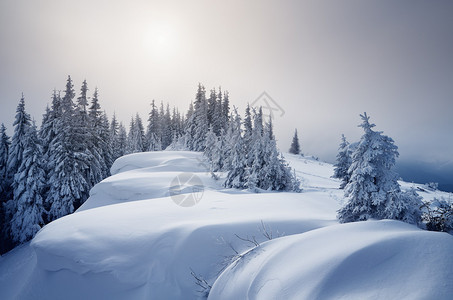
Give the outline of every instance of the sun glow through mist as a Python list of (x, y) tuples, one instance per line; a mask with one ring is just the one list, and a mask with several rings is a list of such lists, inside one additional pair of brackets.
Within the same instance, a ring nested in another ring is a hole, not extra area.
[(174, 28), (168, 24), (154, 24), (144, 30), (142, 37), (142, 42), (143, 50), (149, 55), (153, 58), (159, 60), (168, 58), (172, 56), (176, 53), (177, 47), (177, 36)]

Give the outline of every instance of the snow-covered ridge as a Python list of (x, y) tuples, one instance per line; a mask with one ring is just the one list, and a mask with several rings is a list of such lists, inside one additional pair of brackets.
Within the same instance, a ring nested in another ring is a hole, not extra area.
[[(427, 232), (410, 225), (395, 221), (372, 221), (339, 225), (336, 219), (336, 212), (343, 200), (342, 191), (338, 189), (339, 181), (330, 178), (333, 172), (332, 165), (308, 158), (292, 155), (285, 156), (301, 178), (303, 193), (252, 193), (223, 189), (205, 170), (200, 153), (171, 151), (132, 154), (118, 159), (112, 167), (112, 175), (93, 188), (89, 200), (75, 213), (51, 223), (41, 230), (31, 243), (19, 248), (0, 258), (0, 299), (197, 299), (202, 297), (191, 271), (207, 280), (212, 287), (209, 299), (270, 299), (274, 298), (323, 299), (363, 299), (367, 298), (448, 299), (453, 293), (453, 237), (444, 233)], [(184, 172), (194, 173), (204, 184), (204, 193), (200, 203), (191, 207), (182, 207), (175, 204), (169, 195), (169, 189), (175, 177)], [(235, 236), (254, 237), (261, 245), (238, 261), (232, 263), (230, 258), (235, 255), (233, 248), (240, 253), (250, 250), (249, 245)], [(262, 235), (261, 220), (275, 238), (269, 241)], [(420, 195), (429, 198), (440, 194), (427, 192)], [(413, 184), (402, 183), (403, 188)]]

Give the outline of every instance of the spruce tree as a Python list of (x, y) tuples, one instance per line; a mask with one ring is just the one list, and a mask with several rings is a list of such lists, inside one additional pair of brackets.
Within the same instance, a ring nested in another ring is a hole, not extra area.
[(25, 148), (22, 162), (14, 178), (13, 186), (14, 194), (14, 211), (11, 222), (11, 235), (15, 243), (23, 243), (31, 239), (44, 224), (43, 217), (45, 212), (43, 198), (44, 188), (46, 184), (42, 158), (42, 152), (35, 125), (28, 128), (24, 141)]
[(7, 181), (8, 177), (7, 168), (8, 155), (10, 144), (10, 139), (6, 132), (6, 128), (2, 122), (0, 129), (0, 229), (0, 254), (2, 254), (9, 250), (7, 243), (8, 238), (7, 232), (3, 231), (6, 227), (5, 213), (5, 209), (4, 205), (11, 197), (11, 186), (9, 186)]
[(131, 117), (131, 120), (129, 124), (129, 129), (127, 139), (127, 154), (139, 152), (135, 148), (137, 143), (135, 140), (136, 136), (135, 135), (136, 129), (136, 125), (134, 117)]
[(208, 126), (214, 126), (215, 114), (217, 103), (217, 96), (215, 88), (213, 89), (211, 89), (209, 98), (207, 102), (207, 112)]
[(127, 143), (127, 134), (126, 129), (122, 123), (120, 122), (119, 126), (118, 141), (118, 151), (119, 157), (126, 155), (128, 150)]
[(205, 141), (208, 130), (209, 129), (208, 125), (207, 112), (207, 104), (205, 92), (205, 88), (200, 84), (199, 84), (194, 105), (194, 110), (193, 119), (194, 123), (192, 125), (194, 126), (193, 133), (193, 149), (191, 150), (198, 151), (204, 151), (205, 145)]
[(23, 157), (23, 153), (25, 149), (25, 137), (29, 127), (31, 126), (31, 118), (29, 114), (25, 110), (25, 101), (23, 93), (22, 96), (17, 107), (16, 112), (15, 120), (12, 126), (15, 126), (14, 133), (9, 150), (7, 169), (10, 176), (8, 179), (8, 183), (11, 184), (13, 179), (14, 174), (16, 174), (22, 162)]
[(162, 150), (165, 150), (171, 143), (173, 138), (173, 134), (171, 118), (170, 109), (168, 102), (166, 107), (165, 114), (164, 114), (161, 119), (162, 137)]
[(289, 150), (289, 153), (298, 155), (299, 153), (300, 155), (300, 147), (298, 135), (297, 133), (297, 129), (295, 129), (295, 133), (292, 141), (291, 146)]
[[(226, 91), (223, 93), (223, 97), (222, 108), (223, 116), (222, 123), (223, 121), (223, 126), (225, 126), (228, 124), (229, 120), (230, 111), (229, 98), (229, 93), (230, 92)], [(219, 87), (219, 95), (221, 95), (221, 90)]]
[(100, 125), (101, 121), (101, 113), (102, 115), (101, 108), (99, 102), (98, 95), (99, 97), (98, 88), (95, 88), (95, 90), (91, 101), (91, 105), (89, 108), (89, 114), (92, 125), (93, 128), (97, 128)]
[(149, 114), (148, 121), (148, 123), (146, 135), (146, 150), (149, 151), (158, 151), (162, 150), (162, 146), (161, 141), (159, 135), (160, 130), (160, 126), (159, 113), (156, 105), (155, 104), (155, 100), (152, 100), (151, 106), (151, 110)]
[[(102, 147), (102, 153), (103, 165), (106, 167), (103, 171), (103, 178), (110, 176), (110, 168), (112, 165), (114, 160), (113, 157), (113, 146), (110, 131), (110, 123), (107, 115), (105, 110), (101, 116), (101, 122), (99, 126), (99, 137), (101, 141)], [(143, 143), (144, 141), (144, 132), (142, 135)], [(142, 127), (143, 130), (143, 124)]]
[(234, 110), (234, 115), (231, 119), (231, 123), (232, 133), (229, 138), (230, 138), (228, 144), (231, 145), (230, 156), (231, 156), (230, 163), (230, 169), (224, 184), (225, 187), (236, 188), (242, 189), (246, 187), (248, 172), (246, 161), (246, 157), (244, 151), (244, 140), (242, 136), (241, 119), (235, 108)]
[(262, 171), (266, 161), (266, 157), (264, 151), (263, 134), (264, 136), (263, 122), (263, 118), (262, 109), (260, 106), (259, 111), (253, 110), (254, 114), (253, 119), (254, 125), (252, 135), (251, 147), (250, 152), (250, 173), (248, 179), (247, 186), (251, 189), (259, 188), (263, 185), (262, 182)]
[(212, 120), (212, 124), (214, 133), (218, 136), (220, 136), (221, 132), (222, 129), (226, 130), (227, 126), (227, 124), (225, 124), (225, 119), (223, 116), (223, 107), (221, 89), (219, 86), (219, 92), (216, 98), (213, 114)]
[(2, 203), (6, 202), (10, 197), (9, 191), (11, 186), (8, 186), (8, 172), (7, 170), (8, 154), (11, 143), (10, 138), (6, 133), (6, 128), (2, 122), (0, 129), (0, 210), (2, 210)]
[(218, 138), (215, 134), (211, 125), (210, 128), (207, 134), (206, 141), (206, 145), (204, 153), (204, 155), (207, 159), (210, 165), (210, 167), (209, 171), (214, 172), (219, 171), (220, 167), (217, 162), (218, 162), (218, 158), (217, 157), (220, 153), (220, 149), (218, 149), (218, 145), (219, 143)]
[(253, 160), (253, 156), (251, 152), (253, 139), (253, 133), (252, 116), (250, 106), (248, 103), (245, 111), (244, 126), (244, 141), (243, 139), (244, 147), (244, 151), (246, 159), (246, 163), (247, 167), (251, 166)]
[[(89, 196), (89, 190), (97, 183), (105, 177), (105, 173), (102, 167), (103, 166), (101, 153), (103, 149), (99, 148), (96, 143), (98, 134), (93, 126), (88, 112), (88, 104), (87, 95), (88, 89), (86, 80), (84, 80), (80, 91), (80, 95), (77, 100), (74, 110), (72, 130), (73, 143), (76, 147), (72, 149), (80, 161), (80, 166), (83, 166), (80, 171), (88, 184), (88, 189), (83, 192), (81, 202), (84, 202)], [(80, 205), (81, 203), (75, 205)]]
[(16, 112), (15, 120), (13, 124), (14, 128), (14, 132), (9, 149), (7, 167), (7, 175), (4, 184), (7, 188), (7, 195), (6, 203), (4, 203), (4, 218), (5, 220), (3, 228), (5, 239), (10, 242), (11, 225), (11, 221), (16, 209), (16, 203), (14, 198), (13, 189), (14, 177), (18, 172), (23, 160), (23, 154), (26, 149), (26, 136), (31, 126), (31, 117), (25, 110), (25, 101), (23, 93), (22, 96), (17, 107)]
[(345, 186), (345, 196), (348, 200), (345, 206), (338, 211), (338, 217), (341, 223), (367, 220), (370, 219), (385, 219), (387, 218), (401, 220), (408, 222), (417, 222), (418, 217), (416, 216), (418, 209), (412, 205), (418, 201), (407, 194), (401, 193), (399, 185), (397, 181), (398, 176), (393, 170), (398, 154), (397, 148), (391, 138), (382, 134), (383, 133), (371, 130), (375, 125), (369, 123), (369, 118), (365, 112), (361, 117), (363, 122), (358, 126), (363, 128), (364, 134), (352, 156), (352, 163), (350, 168), (351, 176), (349, 183)]
[(56, 134), (49, 147), (49, 155), (48, 160), (52, 165), (48, 176), (48, 180), (50, 187), (45, 200), (46, 205), (48, 208), (48, 222), (73, 212), (79, 206), (83, 203), (88, 192), (90, 186), (86, 179), (87, 177), (86, 173), (89, 168), (87, 164), (89, 160), (88, 155), (80, 146), (74, 138), (77, 135), (75, 131), (75, 106), (73, 100), (75, 95), (71, 78), (68, 76), (64, 97), (61, 100), (61, 116), (56, 119), (55, 126), (55, 132)]
[(121, 149), (119, 143), (119, 124), (116, 117), (116, 115), (114, 112), (110, 125), (110, 129), (109, 131), (111, 144), (112, 146), (112, 161), (114, 161), (121, 156), (122, 156), (121, 151)]
[(339, 151), (336, 157), (336, 162), (334, 166), (334, 173), (333, 178), (341, 179), (340, 189), (344, 189), (350, 179), (350, 175), (349, 170), (352, 162), (350, 144), (342, 133), (342, 141), (339, 147)]

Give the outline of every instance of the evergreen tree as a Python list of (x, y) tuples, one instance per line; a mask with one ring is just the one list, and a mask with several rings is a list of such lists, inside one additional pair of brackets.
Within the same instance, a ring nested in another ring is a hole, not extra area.
[(23, 93), (22, 96), (17, 107), (16, 112), (15, 120), (13, 124), (14, 128), (14, 134), (9, 149), (7, 167), (7, 175), (4, 184), (7, 188), (6, 194), (7, 198), (4, 204), (4, 221), (5, 219), (3, 230), (4, 237), (8, 245), (11, 238), (10, 234), (11, 232), (11, 221), (16, 209), (13, 192), (13, 187), (14, 177), (18, 172), (23, 160), (23, 154), (26, 149), (26, 136), (31, 126), (31, 117), (25, 110), (25, 101)]
[(220, 149), (218, 149), (218, 145), (219, 143), (218, 138), (215, 134), (211, 126), (207, 134), (206, 141), (206, 145), (204, 153), (204, 155), (207, 159), (210, 165), (210, 170), (208, 171), (215, 172), (220, 170), (220, 165), (219, 167), (218, 162), (219, 160), (217, 156), (220, 154)]
[[(2, 208), (2, 203), (7, 201), (10, 197), (9, 191), (10, 187), (6, 184), (8, 184), (8, 171), (7, 166), (8, 158), (8, 154), (11, 143), (10, 138), (6, 133), (6, 128), (2, 122), (0, 129), (0, 211)], [(0, 221), (1, 223), (1, 218)]]
[(340, 189), (344, 189), (350, 179), (350, 175), (349, 170), (352, 162), (350, 145), (347, 141), (344, 135), (342, 135), (342, 141), (339, 147), (339, 152), (336, 157), (336, 162), (334, 166), (334, 173), (333, 178), (337, 178), (342, 180), (340, 185)]
[(171, 144), (173, 136), (171, 117), (169, 104), (167, 103), (166, 109), (164, 114), (161, 119), (162, 137), (162, 149), (164, 150)]
[(29, 127), (31, 126), (31, 118), (29, 114), (25, 110), (25, 101), (23, 93), (21, 99), (17, 107), (16, 112), (15, 120), (12, 126), (15, 126), (14, 133), (9, 151), (7, 168), (9, 176), (7, 183), (9, 185), (12, 183), (13, 177), (17, 172), (22, 162), (23, 157), (23, 153), (25, 149), (25, 137)]
[(126, 155), (128, 153), (127, 150), (127, 134), (126, 129), (122, 123), (119, 124), (118, 143), (118, 151), (119, 157)]
[(297, 129), (295, 129), (295, 133), (292, 141), (291, 146), (289, 150), (289, 153), (298, 155), (299, 153), (300, 155), (300, 148), (299, 139), (297, 133)]
[(243, 139), (244, 147), (244, 151), (246, 159), (246, 163), (247, 167), (251, 167), (253, 159), (253, 155), (251, 151), (252, 147), (253, 137), (253, 132), (252, 117), (249, 104), (248, 103), (245, 111), (244, 126), (244, 141)]
[[(227, 123), (228, 125), (230, 111), (229, 100), (229, 95), (228, 91), (225, 91), (223, 95), (222, 109), (223, 115), (222, 121), (224, 126), (226, 126)], [(221, 91), (220, 87), (219, 90), (219, 96), (221, 92)], [(219, 98), (221, 99), (220, 96)]]
[(8, 178), (7, 167), (8, 155), (10, 144), (10, 139), (6, 132), (6, 128), (2, 122), (0, 129), (0, 229), (0, 254), (4, 253), (9, 250), (7, 243), (7, 239), (8, 235), (4, 230), (6, 227), (5, 213), (5, 209), (4, 205), (11, 197), (11, 186), (8, 185)]
[(88, 105), (87, 94), (88, 89), (86, 80), (84, 80), (82, 85), (81, 90), (80, 97), (77, 98), (77, 104), (79, 111), (84, 112), (82, 113), (87, 114), (87, 109)]
[(129, 129), (127, 139), (127, 152), (128, 154), (133, 153), (140, 152), (135, 149), (136, 144), (137, 144), (135, 140), (136, 125), (134, 117), (131, 117), (131, 120), (129, 124)]
[(107, 116), (101, 111), (101, 107), (99, 101), (99, 92), (96, 87), (91, 100), (91, 106), (89, 107), (88, 116), (90, 125), (89, 130), (91, 136), (90, 140), (92, 152), (94, 156), (94, 161), (96, 165), (96, 169), (89, 172), (91, 173), (90, 188), (100, 181), (104, 178), (108, 176), (112, 161), (112, 151), (109, 136), (110, 138), (109, 129), (109, 122)]
[(171, 126), (173, 134), (172, 143), (178, 142), (176, 140), (181, 136), (182, 132), (181, 118), (180, 115), (179, 111), (174, 106), (173, 109), (171, 120)]
[[(101, 116), (101, 122), (99, 126), (99, 137), (101, 141), (102, 147), (102, 158), (104, 162), (105, 169), (103, 171), (103, 178), (110, 176), (110, 168), (113, 163), (113, 148), (110, 130), (109, 120), (107, 115), (104, 110), (104, 112)], [(143, 125), (141, 125), (142, 131), (142, 143), (144, 143), (144, 138)], [(144, 149), (143, 145), (141, 149)]]
[(193, 147), (194, 148), (190, 150), (199, 151), (203, 151), (205, 147), (205, 141), (206, 137), (209, 127), (208, 128), (207, 111), (207, 104), (205, 94), (205, 88), (200, 84), (199, 84), (194, 105), (194, 112), (193, 116), (194, 122), (193, 127), (194, 125)]
[[(43, 153), (45, 161), (48, 161), (48, 166), (49, 164), (48, 159), (50, 155), (48, 151), (51, 143), (56, 135), (56, 125), (57, 119), (61, 118), (61, 98), (59, 93), (54, 89), (52, 97), (52, 104), (51, 109), (47, 108), (42, 121), (41, 127), (39, 133), (40, 140), (42, 141)], [(48, 170), (46, 166), (46, 172), (47, 174), (52, 167), (51, 166)]]
[(45, 202), (48, 208), (48, 221), (51, 221), (73, 212), (73, 210), (82, 204), (89, 190), (90, 185), (86, 180), (86, 173), (89, 168), (87, 153), (81, 149), (74, 137), (77, 135), (74, 130), (75, 118), (75, 110), (73, 100), (75, 95), (71, 78), (68, 76), (65, 94), (61, 102), (61, 116), (55, 120), (55, 131), (56, 135), (49, 146), (49, 153), (48, 162), (51, 162), (52, 169), (50, 169), (49, 178), (49, 183), (50, 187), (46, 197)]
[(97, 128), (100, 125), (101, 121), (101, 113), (102, 115), (101, 108), (99, 103), (98, 94), (98, 90), (96, 87), (91, 101), (91, 105), (89, 109), (89, 114), (92, 125), (93, 128)]
[(88, 106), (87, 93), (88, 89), (86, 80), (84, 80), (81, 89), (80, 95), (77, 99), (77, 104), (74, 109), (74, 114), (72, 118), (72, 142), (75, 147), (71, 150), (77, 155), (81, 169), (79, 170), (88, 184), (88, 188), (83, 193), (80, 203), (76, 203), (76, 207), (82, 204), (89, 196), (89, 190), (97, 183), (105, 177), (105, 171), (103, 168), (102, 156), (101, 155), (103, 149), (99, 148), (97, 142), (97, 136), (98, 132), (92, 126), (92, 121), (88, 113)]
[(216, 91), (215, 89), (211, 89), (210, 95), (208, 100), (207, 103), (207, 112), (208, 126), (213, 126), (215, 118), (215, 114), (217, 103), (217, 96)]
[[(214, 110), (213, 111), (212, 124), (214, 133), (218, 136), (220, 136), (221, 132), (222, 129), (226, 130), (227, 126), (224, 122), (226, 121), (224, 117), (223, 116), (223, 109), (222, 96), (221, 89), (219, 86), (219, 92), (215, 102)], [(214, 97), (214, 95), (211, 96)]]
[(233, 125), (231, 126), (233, 129), (230, 138), (229, 144), (232, 145), (230, 154), (231, 156), (231, 166), (224, 184), (225, 187), (236, 188), (242, 189), (246, 187), (248, 172), (246, 161), (246, 157), (244, 151), (244, 141), (242, 136), (241, 123), (241, 119), (235, 108), (235, 113), (233, 118), (231, 118)]
[(43, 166), (41, 146), (38, 139), (36, 127), (31, 125), (27, 131), (24, 140), (24, 144), (25, 148), (23, 154), (23, 160), (14, 178), (13, 188), (14, 192), (14, 213), (11, 222), (11, 235), (15, 243), (23, 243), (31, 239), (38, 231), (44, 223), (43, 218), (44, 212), (43, 195), (45, 184), (45, 172)]
[(162, 148), (161, 141), (159, 137), (160, 127), (159, 113), (154, 100), (152, 100), (151, 107), (151, 111), (149, 114), (147, 130), (146, 137), (146, 141), (147, 150), (150, 151), (158, 151), (162, 150)]
[(112, 149), (112, 161), (114, 161), (118, 158), (122, 156), (121, 150), (119, 142), (119, 134), (120, 126), (117, 120), (116, 115), (114, 112), (110, 125), (110, 138)]
[(351, 177), (349, 182), (345, 188), (345, 196), (348, 200), (345, 206), (338, 211), (338, 218), (342, 223), (372, 219), (384, 219), (388, 218), (406, 221), (413, 221), (419, 219), (416, 215), (418, 208), (410, 205), (418, 201), (407, 194), (402, 194), (397, 180), (398, 176), (393, 170), (398, 152), (393, 140), (389, 137), (372, 130), (375, 125), (369, 123), (369, 118), (366, 113), (360, 117), (364, 120), (360, 126), (364, 129), (364, 134), (352, 156), (352, 163), (350, 169)]
[(250, 153), (250, 173), (248, 179), (247, 186), (252, 189), (256, 188), (260, 188), (262, 185), (262, 170), (266, 162), (265, 152), (263, 151), (264, 147), (263, 138), (263, 121), (262, 108), (260, 107), (258, 112), (254, 111), (253, 121), (254, 123)]
[(144, 129), (142, 121), (140, 117), (137, 112), (136, 117), (131, 119), (130, 128), (128, 139), (128, 143), (130, 148), (128, 152), (133, 153), (142, 152), (146, 150), (145, 147), (145, 136)]

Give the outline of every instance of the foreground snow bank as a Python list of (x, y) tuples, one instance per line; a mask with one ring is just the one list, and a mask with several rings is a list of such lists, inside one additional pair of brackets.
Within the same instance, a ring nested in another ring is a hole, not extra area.
[(395, 299), (450, 299), (453, 294), (453, 260), (451, 256), (453, 249), (453, 237), (445, 233), (436, 233), (423, 231), (412, 226), (398, 221), (369, 221), (331, 226), (267, 242), (247, 254), (244, 258), (229, 266), (219, 277), (211, 290), (209, 299)]
[[(157, 152), (133, 154), (118, 159), (112, 167), (112, 176), (95, 186), (88, 201), (75, 213), (55, 221), (43, 228), (30, 244), (15, 250), (0, 258), (0, 299), (197, 299), (202, 297), (191, 271), (204, 278), (213, 286), (210, 299), (278, 298), (317, 299), (330, 298), (404, 298), (447, 299), (453, 292), (452, 235), (422, 231), (412, 226), (394, 221), (365, 222), (341, 225), (336, 220), (336, 212), (343, 200), (338, 181), (330, 177), (333, 171), (332, 165), (309, 158), (289, 155), (288, 160), (301, 178), (304, 193), (250, 193), (243, 191), (222, 189), (220, 184), (212, 179), (203, 166), (201, 153), (183, 152)], [(205, 188), (201, 201), (193, 207), (180, 207), (168, 196), (174, 178), (185, 171), (199, 176)], [(249, 250), (250, 245), (236, 236), (254, 238), (262, 245), (239, 261), (231, 263), (235, 253)], [(268, 242), (259, 229), (262, 220), (274, 237), (285, 236)]]

